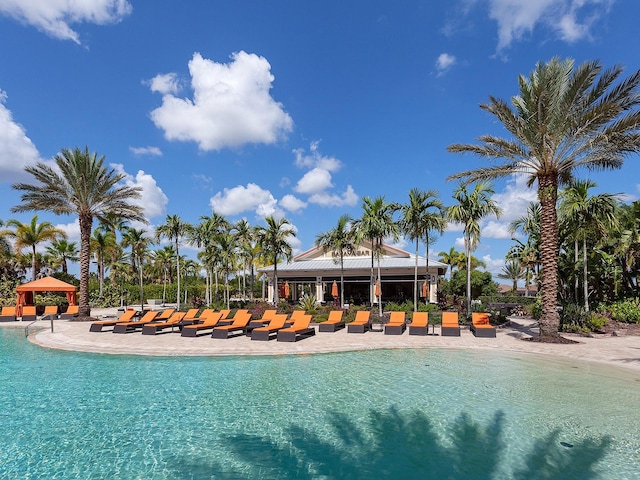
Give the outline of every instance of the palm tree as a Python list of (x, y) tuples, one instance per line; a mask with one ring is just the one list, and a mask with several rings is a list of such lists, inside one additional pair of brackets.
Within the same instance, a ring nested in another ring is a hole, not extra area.
[(595, 235), (601, 237), (606, 231), (617, 223), (615, 214), (617, 205), (617, 195), (605, 193), (589, 197), (589, 190), (597, 186), (595, 182), (588, 180), (574, 180), (566, 189), (561, 192), (561, 199), (559, 207), (560, 218), (571, 230), (575, 243), (575, 255), (578, 256), (578, 241), (582, 239), (583, 267), (583, 290), (585, 311), (589, 311), (589, 306), (587, 248), (587, 237)]
[(460, 266), (465, 264), (464, 257), (464, 253), (456, 251), (455, 247), (450, 247), (450, 249), (448, 252), (442, 251), (438, 253), (438, 260), (445, 264), (449, 266), (449, 281), (451, 281), (454, 267), (460, 268)]
[[(426, 273), (425, 282), (428, 277), (428, 267), (429, 245), (431, 238), (431, 231), (443, 232), (446, 226), (446, 222), (443, 215), (444, 206), (438, 198), (438, 193), (432, 189), (424, 192), (416, 188), (412, 188), (409, 193), (409, 203), (400, 206), (401, 217), (400, 222), (400, 228), (410, 239), (415, 241), (415, 260), (414, 283), (414, 312), (417, 312), (419, 287), (418, 282), (418, 263), (419, 241), (424, 239), (426, 247)], [(425, 298), (425, 303), (428, 303), (428, 298)]]
[(354, 230), (349, 227), (349, 224), (352, 220), (350, 216), (345, 214), (340, 217), (335, 227), (328, 231), (317, 235), (315, 242), (316, 245), (322, 248), (325, 253), (331, 251), (334, 262), (339, 262), (341, 271), (340, 280), (340, 305), (344, 306), (345, 302), (344, 297), (344, 257), (353, 253), (357, 247), (357, 240)]
[[(379, 282), (381, 281), (380, 264), (380, 257), (382, 253), (383, 241), (385, 237), (391, 237), (396, 240), (399, 234), (399, 227), (393, 218), (394, 213), (399, 209), (399, 204), (386, 202), (384, 196), (378, 196), (372, 200), (368, 197), (363, 197), (363, 213), (361, 218), (354, 221), (353, 227), (357, 233), (357, 238), (366, 238), (370, 240), (372, 253), (371, 262), (371, 292), (372, 294), (375, 282), (373, 269), (374, 267), (374, 255), (377, 260), (377, 278)], [(381, 295), (378, 301), (380, 318), (382, 316), (382, 304)]]
[(49, 241), (55, 241), (59, 239), (66, 239), (66, 233), (59, 229), (49, 222), (43, 222), (37, 224), (38, 216), (34, 215), (30, 223), (26, 224), (14, 219), (7, 220), (5, 225), (9, 227), (14, 227), (15, 230), (5, 230), (3, 235), (15, 239), (15, 248), (19, 251), (25, 248), (31, 248), (31, 258), (32, 280), (35, 280), (37, 276), (37, 261), (36, 248), (38, 244)]
[(153, 241), (147, 236), (147, 232), (142, 229), (129, 228), (124, 229), (122, 241), (123, 247), (131, 247), (131, 259), (133, 274), (137, 271), (139, 283), (139, 287), (141, 310), (144, 306), (143, 277), (143, 264), (148, 255), (149, 246)]
[(161, 238), (166, 237), (170, 242), (174, 240), (174, 245), (176, 256), (177, 280), (177, 309), (180, 309), (181, 286), (180, 283), (181, 279), (179, 246), (180, 238), (188, 235), (190, 231), (193, 227), (188, 223), (182, 221), (178, 215), (167, 215), (165, 223), (157, 227), (155, 233), (156, 241), (160, 241)]
[(495, 116), (511, 134), (514, 139), (505, 139), (490, 135), (480, 136), (478, 145), (457, 144), (447, 147), (450, 152), (470, 152), (491, 160), (502, 159), (503, 162), (453, 175), (450, 179), (463, 179), (468, 183), (480, 180), (490, 180), (521, 173), (529, 177), (529, 187), (537, 182), (538, 198), (541, 205), (542, 313), (540, 321), (540, 334), (542, 338), (557, 337), (560, 320), (557, 307), (558, 271), (558, 227), (556, 206), (559, 186), (567, 183), (577, 168), (598, 169), (612, 169), (621, 167), (625, 156), (640, 150), (640, 113), (637, 108), (640, 103), (640, 71), (614, 86), (624, 69), (617, 66), (605, 71), (598, 61), (586, 62), (574, 69), (574, 61), (555, 58), (547, 63), (539, 63), (529, 77), (519, 76), (520, 94), (511, 98), (512, 105), (494, 97), (480, 107)]
[(60, 265), (63, 273), (68, 274), (68, 261), (77, 262), (79, 259), (78, 255), (79, 251), (75, 242), (69, 242), (65, 239), (61, 239), (52, 242), (49, 246), (46, 247), (46, 253), (55, 261)]
[[(253, 246), (255, 234), (255, 230), (246, 219), (241, 219), (233, 225), (232, 230), (237, 241), (238, 254), (242, 263), (243, 279), (243, 298), (246, 298), (246, 275), (247, 267), (251, 267), (251, 292), (253, 292), (253, 268), (252, 264)], [(253, 294), (251, 298), (253, 299)]]
[(447, 216), (452, 222), (463, 224), (465, 251), (467, 262), (467, 315), (471, 315), (471, 252), (475, 250), (480, 240), (480, 235), (481, 231), (479, 223), (480, 220), (492, 214), (499, 218), (502, 212), (500, 208), (497, 204), (491, 197), (494, 192), (490, 185), (479, 181), (475, 186), (472, 192), (469, 193), (465, 185), (460, 185), (453, 195), (457, 203), (447, 208)]
[(167, 277), (169, 278), (169, 282), (172, 283), (172, 276), (173, 262), (175, 258), (175, 251), (172, 245), (168, 245), (161, 249), (155, 251), (154, 260), (154, 264), (158, 269), (161, 274), (162, 278), (163, 287), (162, 304), (165, 305), (166, 295)]
[(499, 278), (511, 280), (512, 282), (512, 291), (516, 294), (518, 287), (518, 280), (523, 279), (525, 275), (525, 272), (522, 263), (517, 259), (509, 259), (502, 268), (502, 272), (497, 275)]
[(63, 149), (54, 159), (57, 166), (57, 170), (42, 162), (26, 167), (25, 171), (33, 175), (38, 184), (34, 185), (23, 183), (13, 184), (12, 189), (24, 191), (21, 197), (22, 204), (12, 208), (17, 212), (41, 210), (63, 215), (72, 214), (78, 215), (80, 231), (80, 262), (79, 317), (90, 317), (90, 310), (88, 293), (90, 258), (90, 240), (94, 218), (102, 219), (105, 215), (112, 213), (126, 220), (145, 221), (140, 207), (129, 202), (140, 197), (140, 188), (117, 184), (124, 179), (124, 175), (104, 166), (104, 156), (98, 158), (96, 154), (89, 154), (88, 147), (83, 151), (78, 148), (74, 150)]
[(292, 228), (291, 224), (286, 218), (278, 219), (270, 216), (265, 218), (266, 227), (259, 226), (256, 231), (258, 243), (260, 247), (261, 253), (267, 262), (272, 262), (274, 269), (274, 302), (276, 306), (279, 301), (277, 268), (278, 262), (282, 259), (291, 260), (292, 256), (292, 248), (288, 241), (290, 237), (295, 237), (296, 235)]
[(514, 238), (516, 244), (510, 250), (507, 255), (508, 258), (515, 258), (519, 260), (525, 269), (525, 296), (529, 295), (530, 278), (535, 274), (537, 278), (540, 263), (539, 258), (541, 239), (540, 223), (541, 213), (541, 205), (537, 202), (530, 202), (527, 208), (527, 214), (511, 222), (508, 229), (513, 236), (520, 232), (526, 236), (526, 243)]
[(202, 222), (196, 225), (190, 230), (188, 235), (190, 244), (203, 249), (199, 256), (205, 268), (207, 279), (209, 286), (207, 291), (208, 303), (213, 301), (211, 293), (211, 277), (215, 278), (216, 293), (218, 289), (218, 277), (216, 269), (220, 262), (220, 256), (214, 244), (214, 240), (217, 234), (227, 231), (230, 227), (229, 223), (225, 217), (216, 213), (212, 213), (211, 217), (203, 216), (199, 217)]
[(228, 231), (218, 233), (214, 239), (215, 245), (220, 257), (220, 261), (225, 282), (225, 299), (227, 308), (230, 308), (230, 300), (229, 277), (234, 268), (236, 261), (236, 256), (237, 238)]

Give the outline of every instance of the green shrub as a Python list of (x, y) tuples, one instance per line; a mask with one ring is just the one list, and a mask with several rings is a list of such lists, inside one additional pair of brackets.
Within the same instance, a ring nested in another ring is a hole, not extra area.
[(592, 331), (601, 331), (603, 327), (609, 323), (609, 319), (604, 315), (596, 313), (591, 313), (587, 326)]
[(530, 307), (530, 311), (531, 315), (534, 319), (538, 320), (541, 318), (542, 310), (542, 299), (541, 297), (537, 297), (535, 301)]
[(300, 299), (299, 304), (300, 308), (309, 314), (313, 314), (317, 313), (317, 298), (313, 295), (306, 295)]
[(620, 322), (629, 323), (640, 323), (640, 300), (637, 298), (632, 298), (614, 303), (605, 308), (609, 311), (613, 319)]

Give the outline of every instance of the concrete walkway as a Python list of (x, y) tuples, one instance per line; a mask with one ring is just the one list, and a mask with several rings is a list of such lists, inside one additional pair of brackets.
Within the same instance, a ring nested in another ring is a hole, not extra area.
[[(50, 332), (50, 321), (40, 321), (31, 328), (30, 341), (44, 347), (66, 350), (112, 354), (125, 354), (159, 356), (176, 356), (273, 355), (324, 353), (376, 349), (417, 348), (458, 348), (492, 350), (563, 357), (568, 359), (603, 363), (640, 371), (640, 336), (620, 336), (600, 335), (590, 338), (567, 334), (563, 336), (578, 340), (579, 344), (546, 344), (521, 340), (537, 333), (536, 324), (531, 320), (513, 317), (509, 325), (498, 329), (497, 338), (477, 338), (467, 329), (463, 329), (460, 337), (424, 336), (409, 336), (408, 331), (398, 337), (376, 332), (361, 334), (347, 333), (347, 328), (331, 334), (317, 332), (315, 336), (293, 343), (270, 341), (252, 341), (249, 337), (243, 336), (223, 340), (213, 339), (208, 335), (195, 338), (182, 337), (177, 333), (167, 333), (154, 336), (140, 335), (142, 333), (114, 334), (109, 331), (97, 333), (88, 331), (91, 324), (84, 322), (54, 321), (54, 332)], [(95, 316), (116, 316), (117, 309), (92, 311)], [(21, 322), (9, 322), (0, 325), (10, 327), (26, 326)], [(438, 326), (435, 333), (439, 334)]]

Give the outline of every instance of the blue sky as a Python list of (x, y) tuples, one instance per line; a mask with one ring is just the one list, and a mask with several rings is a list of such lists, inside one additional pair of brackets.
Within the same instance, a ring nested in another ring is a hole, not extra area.
[[(431, 1), (327, 0), (322, 2), (239, 0), (233, 2), (146, 0), (95, 0), (87, 3), (64, 0), (0, 0), (0, 219), (16, 218), (28, 223), (32, 215), (10, 213), (20, 196), (9, 187), (16, 181), (28, 180), (22, 168), (37, 161), (49, 161), (63, 148), (88, 147), (126, 175), (126, 182), (143, 188), (142, 206), (153, 230), (170, 213), (197, 224), (200, 216), (216, 211), (234, 221), (242, 217), (259, 226), (266, 215), (286, 216), (297, 229), (296, 253), (312, 247), (316, 235), (333, 227), (340, 215), (361, 216), (361, 197), (383, 195), (390, 201), (406, 202), (410, 188), (435, 189), (447, 205), (457, 184), (445, 182), (447, 175), (482, 164), (480, 159), (447, 153), (446, 147), (453, 143), (470, 143), (481, 134), (508, 135), (479, 105), (491, 95), (506, 99), (517, 93), (517, 77), (555, 56), (574, 58), (577, 62), (598, 59), (606, 66), (625, 65), (625, 76), (640, 68), (639, 3), (619, 0), (469, 0)], [(499, 272), (511, 241), (506, 225), (522, 215), (535, 196), (519, 178), (493, 184), (505, 216), (483, 222), (481, 243), (475, 253), (493, 273)], [(640, 193), (638, 157), (628, 158), (622, 170), (591, 174), (600, 191), (623, 194), (626, 200), (636, 200)], [(430, 248), (434, 254), (454, 245), (462, 251), (460, 230), (452, 227)], [(40, 213), (40, 218), (54, 222), (77, 241), (79, 234), (73, 218)], [(395, 245), (413, 252), (414, 246), (401, 241)]]

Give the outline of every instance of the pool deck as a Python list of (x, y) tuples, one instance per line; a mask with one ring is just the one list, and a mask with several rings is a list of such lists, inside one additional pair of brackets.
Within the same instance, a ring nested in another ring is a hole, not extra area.
[[(311, 354), (378, 349), (417, 348), (466, 349), (476, 349), (533, 354), (608, 364), (640, 371), (640, 336), (627, 336), (621, 331), (618, 336), (598, 335), (591, 338), (568, 334), (563, 335), (578, 341), (578, 344), (551, 344), (523, 341), (522, 339), (537, 334), (536, 324), (532, 320), (513, 317), (509, 325), (498, 329), (496, 338), (476, 338), (468, 329), (462, 328), (460, 337), (441, 337), (439, 326), (435, 328), (436, 336), (410, 336), (406, 330), (403, 335), (386, 335), (380, 332), (368, 332), (364, 334), (347, 333), (346, 328), (334, 333), (317, 332), (315, 336), (293, 343), (272, 341), (252, 341), (249, 337), (243, 336), (226, 339), (212, 339), (210, 335), (198, 337), (182, 337), (177, 333), (169, 333), (152, 336), (139, 333), (115, 334), (109, 332), (89, 332), (90, 323), (54, 320), (54, 333), (50, 331), (50, 321), (39, 321), (30, 327), (30, 341), (43, 347), (65, 350), (111, 354), (145, 355), (152, 356), (210, 356)], [(93, 309), (92, 314), (97, 317), (115, 315), (111, 310)], [(24, 322), (2, 322), (0, 327), (26, 327)]]

